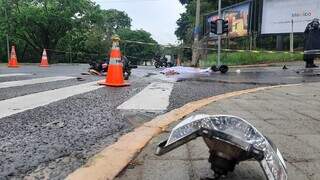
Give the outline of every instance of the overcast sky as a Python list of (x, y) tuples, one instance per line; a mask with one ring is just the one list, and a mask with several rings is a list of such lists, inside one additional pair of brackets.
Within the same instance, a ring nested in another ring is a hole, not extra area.
[(151, 33), (153, 38), (161, 44), (166, 44), (170, 43), (172, 44), (176, 44), (177, 39), (174, 33), (177, 27), (176, 22), (179, 18), (181, 13), (185, 11), (185, 9), (179, 2), (179, 0), (94, 0), (104, 9), (115, 9), (119, 10), (124, 11), (131, 17), (133, 29), (143, 29)]

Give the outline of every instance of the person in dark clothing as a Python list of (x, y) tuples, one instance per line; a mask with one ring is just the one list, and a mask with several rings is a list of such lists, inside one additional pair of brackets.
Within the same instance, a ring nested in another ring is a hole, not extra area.
[(94, 61), (94, 60), (89, 63), (90, 67), (89, 69), (91, 70), (95, 70), (91, 72), (94, 72), (94, 74), (99, 74), (97, 75), (107, 72), (108, 62), (109, 61), (105, 59), (103, 60), (98, 62)]
[(305, 48), (304, 58), (303, 56), (305, 63), (306, 61), (306, 68), (314, 68), (319, 67), (314, 64), (314, 59), (316, 58), (316, 54), (320, 52), (320, 26), (319, 19), (314, 19), (313, 21), (308, 24), (306, 28), (304, 33), (305, 37), (305, 45), (304, 50)]

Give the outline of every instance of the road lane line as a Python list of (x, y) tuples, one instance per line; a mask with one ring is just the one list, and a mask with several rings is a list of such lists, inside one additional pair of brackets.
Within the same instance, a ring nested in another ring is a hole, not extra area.
[(136, 95), (118, 107), (118, 109), (127, 110), (136, 110), (155, 111), (162, 111), (166, 110), (169, 105), (169, 100), (173, 87), (174, 83), (163, 83), (157, 82), (151, 84), (144, 89)]
[(98, 87), (97, 82), (91, 82), (89, 83), (68, 87), (47, 91), (32, 94), (18, 97), (4, 100), (0, 102), (0, 118), (6, 117), (18, 113), (31, 109), (42, 106), (50, 104), (50, 103), (65, 99), (72, 96), (92, 91), (100, 88), (103, 86), (99, 86)]
[(28, 76), (33, 74), (21, 73), (13, 73), (11, 74), (0, 74), (0, 77), (6, 77), (19, 76)]
[(62, 76), (59, 76), (55, 77), (51, 77), (39, 78), (26, 80), (16, 81), (12, 81), (0, 83), (0, 89), (3, 88), (15, 87), (20, 86), (36, 84), (42, 83), (46, 83), (50, 82), (66, 80), (70, 79), (74, 79), (74, 77)]

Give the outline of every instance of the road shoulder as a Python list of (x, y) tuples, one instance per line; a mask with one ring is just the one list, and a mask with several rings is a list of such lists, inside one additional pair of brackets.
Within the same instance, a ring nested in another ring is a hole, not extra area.
[(75, 179), (79, 180), (86, 179), (113, 179), (132, 161), (147, 144), (150, 140), (166, 130), (168, 126), (184, 117), (205, 106), (217, 101), (238, 96), (245, 94), (252, 93), (269, 89), (291, 86), (297, 86), (295, 85), (284, 85), (282, 86), (277, 86), (263, 87), (251, 89), (228, 93), (212, 97), (197, 101), (191, 102), (185, 105), (180, 108), (173, 110), (163, 115), (158, 116), (149, 122), (146, 123), (132, 132), (127, 134), (120, 138), (117, 142), (103, 150), (90, 159), (88, 163), (75, 171), (68, 176), (67, 179), (71, 180)]
[[(298, 180), (314, 180), (319, 179), (320, 175), (317, 169), (320, 167), (320, 134), (319, 113), (318, 108), (320, 104), (319, 98), (320, 94), (319, 89), (320, 83), (312, 83), (301, 86), (284, 86), (277, 88), (270, 88), (263, 90), (219, 100), (209, 104), (188, 115), (189, 116), (197, 114), (208, 114), (212, 115), (221, 114), (228, 114), (238, 116), (246, 119), (275, 143), (283, 154), (288, 168), (289, 179)], [(213, 175), (208, 162), (209, 152), (201, 137), (182, 146), (177, 149), (159, 157), (155, 155), (155, 150), (158, 144), (167, 138), (171, 129), (177, 124), (173, 122), (166, 132), (152, 139), (139, 155), (122, 171), (116, 179), (119, 180), (154, 180), (167, 179), (178, 180), (212, 178)], [(260, 179), (265, 179), (263, 172), (257, 162), (253, 161), (239, 163), (234, 172), (229, 174), (226, 180), (243, 179), (253, 180)]]

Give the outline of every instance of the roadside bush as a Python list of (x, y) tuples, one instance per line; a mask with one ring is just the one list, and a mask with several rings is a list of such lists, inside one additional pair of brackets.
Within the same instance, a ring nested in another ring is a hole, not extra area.
[[(272, 53), (261, 52), (257, 53), (251, 52), (223, 52), (221, 56), (221, 61), (223, 64), (230, 65), (243, 65), (256, 64), (271, 63), (284, 62), (295, 61), (299, 61), (303, 59), (303, 55), (300, 53), (292, 53), (294, 54), (282, 52)], [(217, 55), (218, 54), (214, 53), (213, 54), (209, 54), (207, 59), (202, 59), (201, 62), (201, 66), (208, 67), (213, 65), (216, 64), (217, 59)]]

